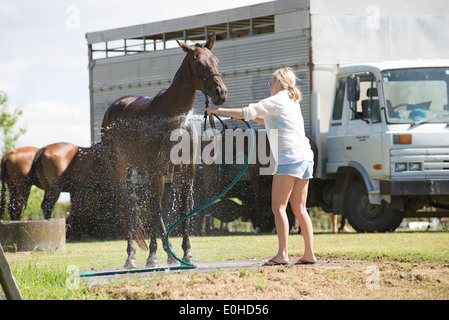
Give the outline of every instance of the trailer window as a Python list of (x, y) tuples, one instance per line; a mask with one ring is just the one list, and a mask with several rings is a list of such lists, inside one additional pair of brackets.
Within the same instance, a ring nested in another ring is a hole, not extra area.
[(231, 21), (222, 23), (164, 32), (165, 33), (145, 34), (138, 35), (131, 38), (126, 38), (110, 41), (92, 43), (91, 50), (92, 60), (135, 54), (152, 51), (164, 50), (178, 47), (176, 40), (180, 40), (192, 45), (196, 43), (204, 43), (209, 35), (215, 32), (218, 41), (222, 40), (245, 37), (255, 36), (268, 33), (274, 33), (274, 15), (256, 17), (248, 19)]

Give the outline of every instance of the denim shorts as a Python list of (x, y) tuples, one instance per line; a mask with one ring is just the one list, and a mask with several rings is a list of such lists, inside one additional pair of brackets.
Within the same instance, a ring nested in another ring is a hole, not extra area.
[(304, 160), (299, 162), (291, 164), (278, 165), (277, 171), (276, 171), (275, 175), (287, 175), (295, 177), (301, 179), (309, 179), (313, 178), (313, 161)]

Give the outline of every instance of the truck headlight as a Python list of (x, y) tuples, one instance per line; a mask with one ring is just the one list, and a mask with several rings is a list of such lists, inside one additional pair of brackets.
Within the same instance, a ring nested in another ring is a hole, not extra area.
[(407, 163), (396, 163), (395, 166), (395, 170), (396, 172), (400, 172), (407, 171)]
[(409, 163), (409, 171), (421, 171), (422, 169), (422, 163), (418, 162), (411, 162), (413, 163)]

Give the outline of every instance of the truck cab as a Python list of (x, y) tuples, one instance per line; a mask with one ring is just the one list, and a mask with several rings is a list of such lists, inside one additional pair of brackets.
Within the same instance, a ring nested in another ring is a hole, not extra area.
[(396, 229), (404, 217), (431, 216), (447, 216), (449, 207), (449, 61), (443, 60), (397, 61), (359, 64), (340, 67), (336, 76), (333, 110), (330, 119), (327, 146), (328, 159), (326, 165), (326, 174), (334, 180), (332, 205), (334, 213), (345, 215), (353, 227), (359, 232), (390, 231)]

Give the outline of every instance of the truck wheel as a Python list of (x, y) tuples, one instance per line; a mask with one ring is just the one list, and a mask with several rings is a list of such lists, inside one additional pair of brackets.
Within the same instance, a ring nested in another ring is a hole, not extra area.
[(346, 193), (344, 207), (344, 215), (347, 217), (350, 224), (357, 232), (387, 232), (394, 231), (400, 224), (403, 218), (403, 214), (401, 211), (389, 209), (387, 203), (384, 202), (380, 205), (374, 205), (370, 204), (368, 194), (364, 182), (360, 180), (355, 180), (349, 187)]

